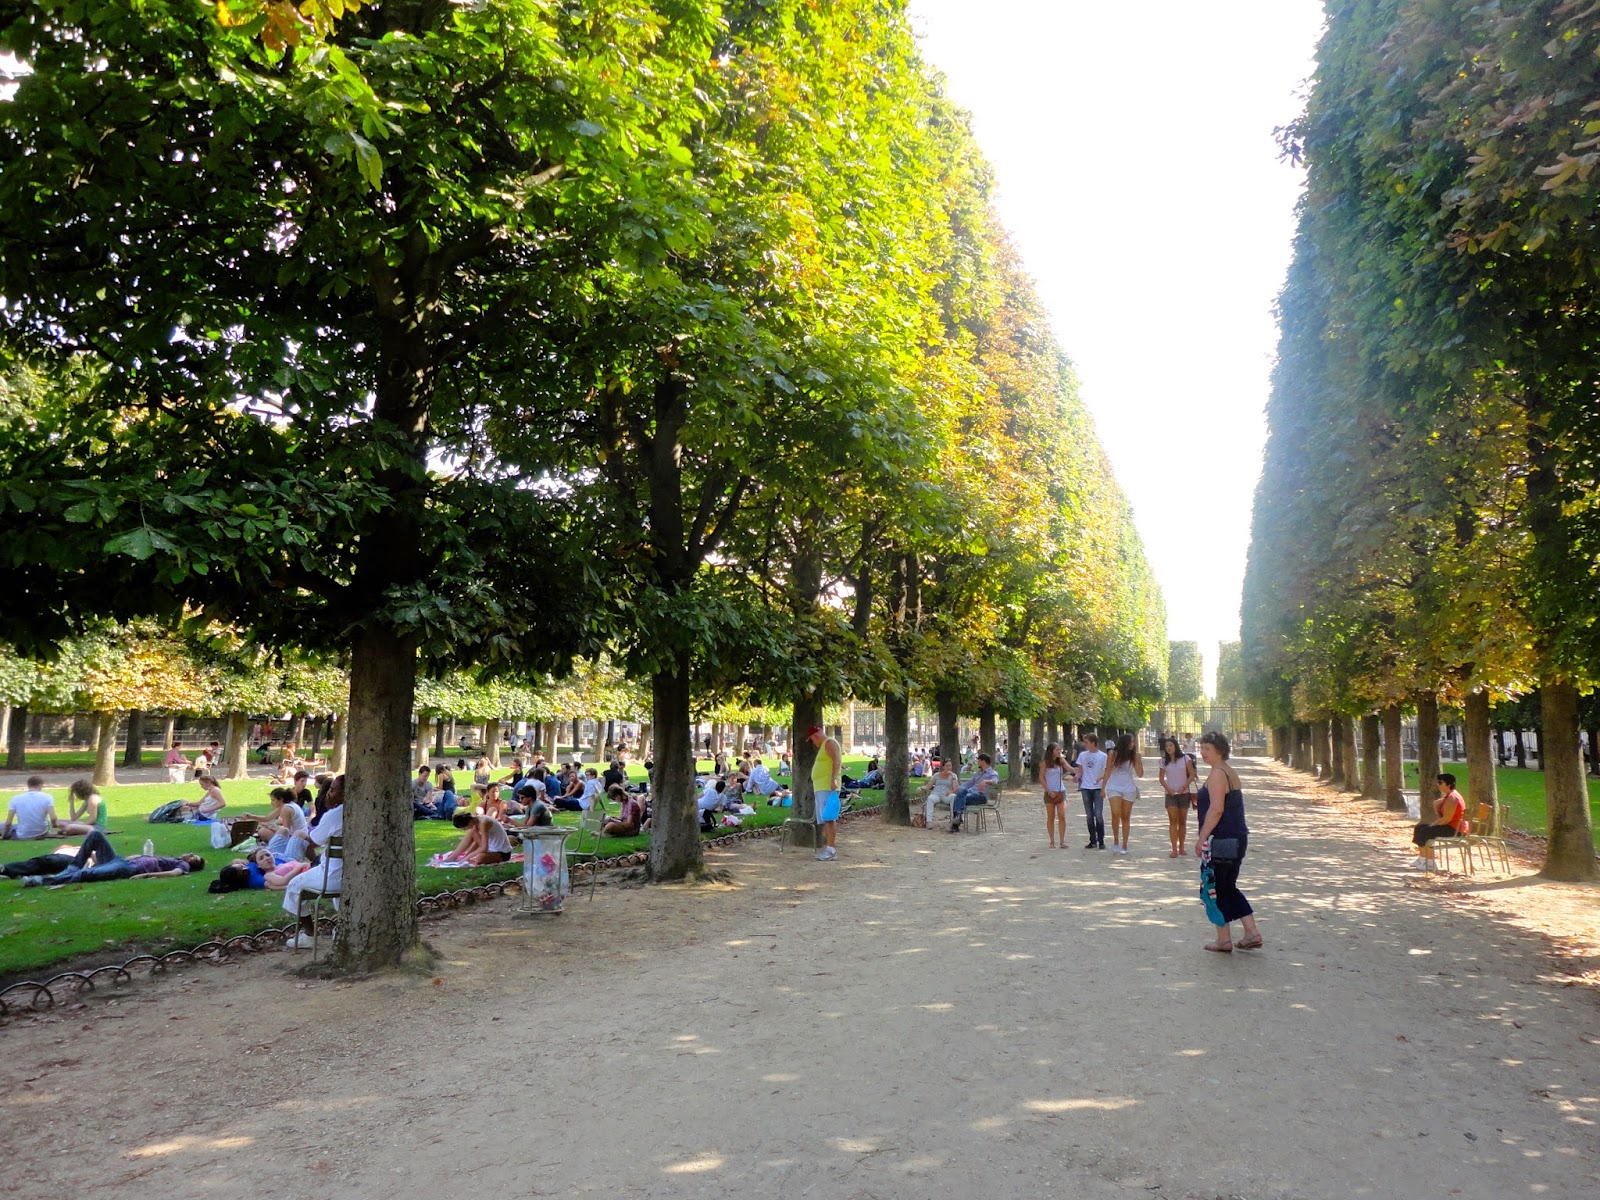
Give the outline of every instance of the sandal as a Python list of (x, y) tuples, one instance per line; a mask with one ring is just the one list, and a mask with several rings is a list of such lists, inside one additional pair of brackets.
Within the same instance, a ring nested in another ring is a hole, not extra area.
[(1242, 940), (1235, 945), (1242, 950), (1256, 949), (1261, 948), (1264, 944), (1264, 939), (1260, 936), (1250, 939)]
[(1231, 953), (1234, 946), (1230, 943), (1225, 944), (1213, 943), (1203, 944), (1203, 949), (1207, 951), (1222, 953)]

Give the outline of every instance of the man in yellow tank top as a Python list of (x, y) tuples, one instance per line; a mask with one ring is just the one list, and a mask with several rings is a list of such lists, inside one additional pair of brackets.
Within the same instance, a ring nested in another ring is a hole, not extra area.
[(835, 739), (826, 736), (822, 726), (811, 726), (807, 737), (818, 750), (811, 775), (815, 798), (816, 813), (822, 845), (815, 856), (820, 861), (830, 861), (836, 857), (835, 843), (836, 825), (840, 812), (840, 786), (842, 766), (842, 756), (839, 744)]

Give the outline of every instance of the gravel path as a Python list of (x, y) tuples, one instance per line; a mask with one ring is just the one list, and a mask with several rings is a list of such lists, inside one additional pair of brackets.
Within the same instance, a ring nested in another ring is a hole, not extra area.
[(839, 861), (824, 865), (761, 841), (711, 855), (730, 881), (675, 889), (613, 884), (543, 923), (500, 901), (429, 925), (445, 961), (438, 976), (333, 984), (300, 980), (287, 953), (216, 969), (199, 966), (63, 1013), (21, 1018), (0, 1030), (1, 1194), (198, 1197), (261, 1191), (335, 1198), (487, 1195), (836, 1198), (1021, 1197), (1590, 1197), (1600, 1192), (1600, 981), (1595, 891), (1515, 881), (1454, 886), (1400, 872), (1403, 826), (1328, 795), (1274, 764), (1240, 762), (1254, 832), (1242, 884), (1259, 911), (1265, 950), (1207, 955), (1193, 860), (1169, 860), (1159, 796), (1136, 807), (1132, 856), (1047, 849), (1035, 800), (1009, 802), (1005, 832), (955, 837), (864, 822), (844, 827)]

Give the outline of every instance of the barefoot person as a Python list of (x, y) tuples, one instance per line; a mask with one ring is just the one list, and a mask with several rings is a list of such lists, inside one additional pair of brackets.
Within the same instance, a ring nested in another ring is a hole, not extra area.
[(1060, 745), (1052, 742), (1046, 749), (1039, 766), (1039, 782), (1042, 786), (1048, 837), (1052, 848), (1065, 849), (1066, 827), (1066, 779), (1068, 768)]
[(1165, 793), (1165, 804), (1169, 825), (1170, 857), (1177, 858), (1186, 855), (1188, 813), (1192, 802), (1192, 791), (1198, 779), (1193, 760), (1182, 751), (1176, 737), (1168, 736), (1162, 739), (1162, 754), (1161, 777)]
[(1131, 811), (1139, 795), (1136, 779), (1143, 777), (1142, 757), (1139, 753), (1136, 738), (1133, 734), (1124, 734), (1119, 738), (1112, 751), (1104, 790), (1111, 813), (1113, 852), (1127, 854)]
[(812, 778), (816, 815), (822, 844), (815, 857), (820, 861), (832, 861), (836, 856), (835, 840), (837, 821), (840, 815), (840, 787), (842, 771), (842, 752), (839, 744), (835, 739), (826, 736), (822, 726), (811, 726), (806, 736), (818, 750), (812, 771)]
[(1227, 737), (1216, 731), (1204, 734), (1200, 745), (1201, 755), (1210, 770), (1198, 797), (1200, 824), (1195, 852), (1201, 861), (1202, 884), (1206, 884), (1208, 872), (1215, 880), (1215, 903), (1222, 921), (1213, 920), (1217, 937), (1203, 949), (1224, 953), (1232, 952), (1231, 923), (1240, 920), (1245, 935), (1236, 945), (1241, 949), (1259, 948), (1263, 943), (1249, 902), (1238, 887), (1238, 879), (1248, 840), (1244, 801), (1237, 774), (1227, 761), (1231, 749)]

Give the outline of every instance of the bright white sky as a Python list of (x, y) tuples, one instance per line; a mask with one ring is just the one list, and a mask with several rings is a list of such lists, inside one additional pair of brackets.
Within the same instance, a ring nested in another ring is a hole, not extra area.
[(1279, 161), (1273, 130), (1297, 117), (1324, 16), (1320, 0), (1231, 0), (1222, 4), (1151, 0), (1134, 6), (1104, 0), (909, 0), (926, 57), (947, 76), (950, 96), (971, 112), (978, 141), (998, 176), (997, 204), (1051, 313), (1057, 337), (1078, 367), (1084, 399), (1093, 414), (1166, 597), (1170, 638), (1200, 640), (1210, 690), (1219, 641), (1236, 638), (1253, 490), (1259, 475), (1269, 371), (1277, 337), (1271, 309), (1288, 264), (1301, 173)]

